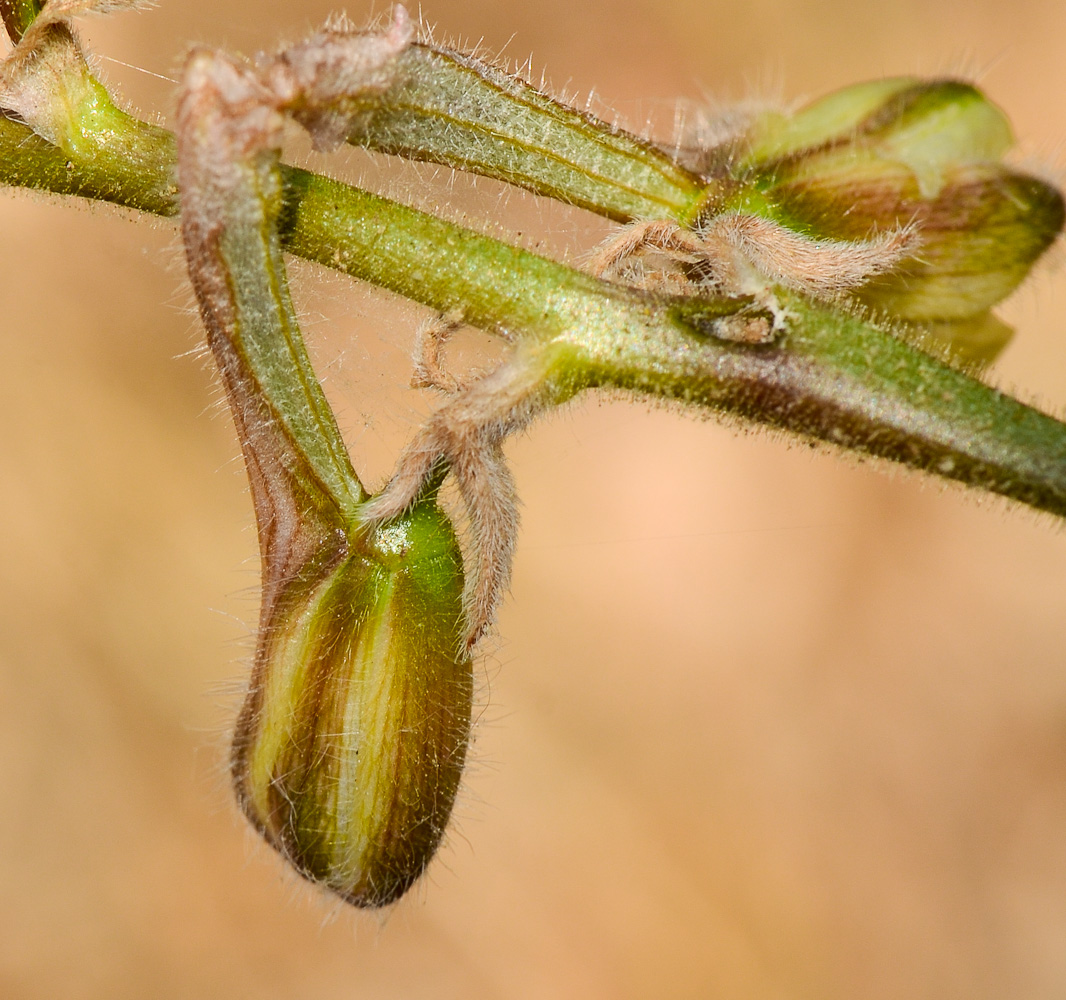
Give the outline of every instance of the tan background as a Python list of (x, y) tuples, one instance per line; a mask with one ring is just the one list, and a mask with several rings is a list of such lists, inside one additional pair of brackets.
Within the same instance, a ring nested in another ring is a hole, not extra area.
[[(7, 193), (0, 200), (0, 915), (0, 997), (15, 998), (798, 998), (1062, 998), (1066, 993), (1066, 539), (1051, 521), (925, 482), (639, 406), (588, 401), (538, 426), (509, 448), (526, 505), (520, 552), (498, 646), (479, 666), (481, 722), (454, 829), (424, 885), (382, 919), (341, 911), (296, 884), (236, 817), (222, 773), (225, 731), (244, 672), (258, 574), (250, 508), (228, 419), (216, 410), (209, 366), (186, 355), (199, 340), (173, 231), (104, 210)], [(1066, 6), (1059, 0), (884, 2), (548, 0), (533, 4), (440, 1), (425, 8), (442, 30), (533, 61), (559, 87), (600, 94), (633, 125), (650, 116), (669, 131), (674, 96), (812, 95), (860, 78), (902, 72), (975, 71), (1016, 122), (1022, 163), (1063, 166), (1066, 134)], [(380, 477), (422, 403), (392, 385), (403, 377), (417, 311), (298, 267), (305, 327), (361, 467)], [(251, 51), (300, 34), (327, 15), (328, 2), (171, 3), (88, 28), (97, 52), (170, 76), (191, 39)], [(1066, 276), (1049, 267), (1005, 311), (1021, 330), (995, 377), (1060, 413), (1066, 403)], [(604, 233), (597, 222), (483, 185), (455, 184), (457, 211), (483, 211), (550, 252), (577, 252)], [(424, 205), (449, 195), (447, 180), (351, 154), (337, 169)], [(107, 61), (102, 68), (141, 108), (170, 112), (171, 85)]]

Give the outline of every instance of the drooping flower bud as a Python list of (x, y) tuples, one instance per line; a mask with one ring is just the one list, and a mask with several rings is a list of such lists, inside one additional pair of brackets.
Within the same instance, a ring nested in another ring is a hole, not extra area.
[(360, 907), (382, 906), (398, 898), (423, 872), (442, 837), (457, 793), (469, 737), (472, 690), (471, 663), (462, 648), (462, 559), (451, 524), (432, 499), (384, 527), (355, 539), (332, 561), (286, 582), (266, 609), (249, 693), (237, 725), (232, 761), (233, 777), (243, 809), (263, 835), (301, 874)]
[(255, 507), (262, 556), (263, 596), (255, 663), (247, 697), (236, 726), (231, 767), (238, 798), (250, 821), (298, 872), (357, 906), (376, 907), (394, 901), (422, 874), (442, 837), (458, 788), (470, 732), (472, 669), (464, 644), (463, 559), (450, 521), (435, 501), (443, 467), (400, 515), (385, 522), (367, 517), (367, 496), (302, 341), (288, 289), (278, 230), (282, 187), (280, 152), (284, 110), (328, 135), (351, 90), (383, 88), (390, 62), (410, 34), (402, 8), (386, 35), (329, 31), (257, 68), (206, 50), (193, 51), (187, 62), (178, 114), (178, 167), (186, 259), (243, 450)]
[(736, 197), (745, 210), (765, 216), (815, 239), (860, 240), (903, 226), (915, 227), (921, 247), (912, 257), (854, 290), (854, 298), (902, 323), (918, 325), (955, 344), (956, 351), (970, 360), (987, 360), (1006, 329), (987, 312), (1015, 289), (1063, 227), (1063, 196), (1048, 183), (1005, 166), (1000, 159), (1013, 143), (1010, 127), (1002, 113), (971, 85), (953, 80), (930, 81), (901, 78), (856, 85), (830, 95), (789, 116), (774, 113), (758, 116), (733, 153), (730, 169), (740, 183)]

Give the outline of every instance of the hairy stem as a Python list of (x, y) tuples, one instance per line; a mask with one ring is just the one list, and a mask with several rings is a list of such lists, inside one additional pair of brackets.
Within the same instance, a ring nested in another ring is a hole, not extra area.
[[(715, 316), (737, 311), (747, 303), (658, 299), (599, 281), (580, 272), (345, 184), (290, 167), (283, 169), (284, 202), (279, 225), (282, 244), (288, 250), (443, 311), (458, 310), (474, 325), (502, 334), (524, 336), (553, 351), (557, 398), (592, 386), (611, 385), (694, 404), (898, 462), (1066, 516), (1066, 425), (929, 357), (868, 322), (800, 298), (788, 302), (799, 318), (785, 340), (765, 347), (728, 343), (714, 337)], [(164, 131), (129, 118), (121, 130), (108, 130), (95, 147), (83, 142), (73, 158), (35, 136), (25, 125), (0, 117), (0, 182), (103, 200), (165, 216), (177, 214), (172, 138)]]
[(1009, 497), (1039, 509), (1066, 515), (1066, 436), (1061, 422), (942, 363), (912, 346), (840, 311), (794, 296), (785, 299), (791, 317), (788, 335), (774, 343), (739, 350), (718, 340), (693, 336), (688, 303), (671, 310), (642, 337), (639, 328), (617, 328), (594, 342), (586, 338), (559, 338), (573, 346), (565, 369), (583, 373), (588, 385), (629, 389), (660, 398), (670, 398), (783, 429)]
[(690, 218), (718, 188), (683, 168), (651, 144), (556, 101), (526, 83), (468, 54), (418, 43), (398, 58), (397, 80), (383, 97), (365, 103), (365, 112), (348, 141), (388, 153), (434, 162), (496, 178), (622, 221), (634, 218)]

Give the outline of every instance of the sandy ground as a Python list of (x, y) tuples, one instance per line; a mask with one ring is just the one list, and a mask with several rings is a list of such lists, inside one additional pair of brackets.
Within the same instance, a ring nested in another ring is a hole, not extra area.
[[(497, 644), (479, 664), (479, 726), (454, 828), (423, 886), (385, 916), (354, 915), (305, 889), (244, 828), (222, 777), (226, 731), (244, 675), (256, 605), (257, 556), (242, 468), (207, 365), (191, 354), (200, 340), (173, 230), (112, 212), (7, 192), (0, 202), (0, 300), (4, 321), (0, 400), (0, 997), (22, 998), (582, 998), (714, 997), (723, 1000), (1062, 997), (1066, 989), (1066, 536), (1048, 520), (918, 479), (634, 404), (585, 400), (509, 446), (525, 504), (520, 553)], [(1059, 0), (851, 0), (722, 0), (501, 3), (440, 1), (424, 10), (442, 29), (543, 69), (556, 87), (598, 96), (632, 125), (671, 131), (675, 98), (814, 95), (861, 78), (906, 72), (973, 72), (1016, 122), (1020, 162), (1060, 170), (1066, 160), (1066, 6)], [(402, 389), (417, 310), (304, 266), (293, 269), (306, 331), (360, 468), (379, 481), (425, 403)], [(185, 1), (87, 26), (105, 74), (144, 112), (171, 113), (174, 87), (121, 64), (173, 76), (191, 40), (252, 52), (322, 21), (328, 3)], [(423, 206), (448, 198), (455, 214), (571, 260), (607, 231), (591, 218), (527, 198), (350, 153), (335, 169)], [(1066, 403), (1066, 276), (1048, 266), (1003, 311), (1020, 330), (993, 377), (1059, 413)]]

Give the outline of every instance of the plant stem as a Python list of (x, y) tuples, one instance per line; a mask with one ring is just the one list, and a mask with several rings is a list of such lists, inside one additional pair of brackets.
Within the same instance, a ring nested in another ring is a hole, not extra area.
[[(525, 337), (551, 354), (558, 399), (589, 387), (614, 386), (697, 405), (901, 463), (1066, 517), (1066, 425), (928, 356), (868, 322), (797, 297), (785, 302), (798, 317), (786, 339), (769, 346), (746, 346), (713, 337), (713, 315), (734, 312), (748, 303), (660, 299), (595, 280), (588, 275), (337, 181), (289, 167), (284, 169), (285, 203), (279, 227), (285, 249), (444, 311), (460, 309), (468, 322), (494, 333)], [(177, 213), (172, 136), (129, 117), (121, 130), (109, 130), (95, 151), (84, 146), (73, 160), (17, 122), (0, 117), (0, 182), (103, 200), (168, 217)]]
[(426, 160), (493, 177), (599, 213), (616, 220), (695, 217), (699, 207), (718, 187), (681, 167), (655, 146), (558, 102), (511, 75), (466, 54), (424, 44), (415, 44), (397, 58), (396, 82), (386, 94), (365, 103), (365, 112), (349, 141), (408, 158)]
[(597, 340), (571, 338), (574, 354), (566, 359), (569, 371), (582, 370), (589, 385), (630, 389), (659, 398), (671, 398), (772, 426), (993, 492), (1062, 516), (1066, 514), (1066, 428), (1061, 422), (940, 362), (916, 348), (849, 315), (795, 296), (783, 300), (792, 315), (788, 334), (776, 343), (738, 350), (716, 339), (693, 337), (687, 303), (674, 310), (675, 322), (665, 321), (655, 327), (654, 335), (641, 340), (637, 331), (618, 328)]

